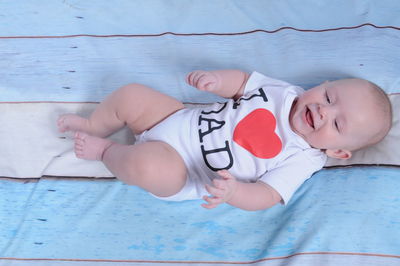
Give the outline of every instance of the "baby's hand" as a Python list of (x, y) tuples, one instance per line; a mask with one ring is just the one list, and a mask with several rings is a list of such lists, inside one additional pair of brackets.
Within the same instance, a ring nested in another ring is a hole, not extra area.
[(217, 172), (223, 179), (213, 179), (213, 186), (206, 185), (206, 189), (213, 197), (205, 196), (203, 198), (207, 203), (202, 204), (202, 207), (209, 209), (215, 208), (220, 204), (224, 203), (230, 200), (234, 194), (236, 190), (237, 185), (237, 181), (235, 177), (230, 174), (227, 170), (222, 170)]
[(220, 82), (220, 77), (214, 73), (211, 72), (198, 70), (199, 71), (194, 71), (188, 74), (186, 80), (187, 83), (192, 86), (195, 87), (200, 90), (205, 91), (212, 92), (216, 90), (220, 86), (221, 80)]

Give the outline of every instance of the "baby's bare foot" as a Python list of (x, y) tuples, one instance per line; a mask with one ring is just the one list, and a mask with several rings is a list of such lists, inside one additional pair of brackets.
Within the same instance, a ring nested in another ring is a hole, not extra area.
[(109, 140), (89, 135), (85, 133), (81, 132), (75, 132), (75, 153), (78, 158), (89, 160), (97, 160), (101, 161), (103, 156), (104, 151), (111, 146), (113, 142)]
[(82, 131), (87, 132), (88, 123), (87, 119), (74, 114), (65, 114), (61, 116), (60, 116), (57, 122), (57, 124), (59, 132), (63, 133), (69, 131)]

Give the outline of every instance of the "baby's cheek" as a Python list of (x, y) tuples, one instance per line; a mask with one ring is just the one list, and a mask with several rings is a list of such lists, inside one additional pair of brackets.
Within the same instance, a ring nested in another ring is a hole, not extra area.
[(338, 133), (336, 133), (331, 130), (324, 130), (320, 132), (317, 133), (315, 137), (315, 141), (318, 146), (316, 146), (317, 148), (324, 149), (328, 148), (332, 149), (333, 148), (337, 148), (341, 145), (342, 141), (340, 136), (338, 136)]
[(326, 148), (328, 143), (330, 142), (329, 137), (328, 137), (320, 132), (314, 132), (310, 134), (309, 133), (307, 140), (308, 144), (314, 148), (322, 149)]

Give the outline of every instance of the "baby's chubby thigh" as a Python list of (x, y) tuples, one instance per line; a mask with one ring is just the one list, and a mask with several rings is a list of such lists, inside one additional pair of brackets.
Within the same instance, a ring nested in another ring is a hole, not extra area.
[(129, 84), (120, 88), (112, 93), (112, 94), (103, 102), (114, 108), (110, 108), (113, 110), (112, 115), (116, 116), (128, 126), (136, 135), (155, 126), (175, 112), (184, 108), (184, 105), (176, 99), (144, 85), (138, 84)]
[(128, 163), (127, 168), (131, 169), (129, 172), (133, 175), (127, 175), (128, 180), (121, 180), (127, 183), (138, 186), (159, 197), (168, 197), (176, 194), (183, 188), (186, 183), (187, 176), (187, 172), (185, 164), (180, 154), (170, 145), (162, 141), (147, 141), (131, 146), (135, 150), (129, 154), (131, 158), (127, 160)]
[(179, 183), (180, 190), (175, 194), (168, 196), (161, 196), (156, 193), (151, 193), (164, 200), (177, 201), (199, 198), (197, 191), (201, 181), (198, 177), (197, 171), (199, 162), (202, 160), (198, 139), (196, 127), (198, 114), (198, 109), (185, 108), (176, 112), (149, 130), (137, 136), (137, 141), (135, 145), (146, 143), (161, 143), (165, 150), (168, 150), (166, 159), (160, 158), (161, 162), (159, 166), (165, 163), (165, 170), (159, 170), (159, 174), (165, 174), (169, 167), (175, 168), (174, 173), (169, 172), (167, 177)]

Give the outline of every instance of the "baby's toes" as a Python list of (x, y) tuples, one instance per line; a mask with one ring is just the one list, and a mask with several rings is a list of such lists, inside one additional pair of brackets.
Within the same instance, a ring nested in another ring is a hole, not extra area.
[(65, 116), (61, 116), (57, 121), (57, 125), (59, 132), (63, 133), (69, 130), (68, 129), (68, 128), (66, 124), (65, 123)]
[(83, 150), (75, 149), (75, 154), (77, 158), (84, 158), (84, 151)]

